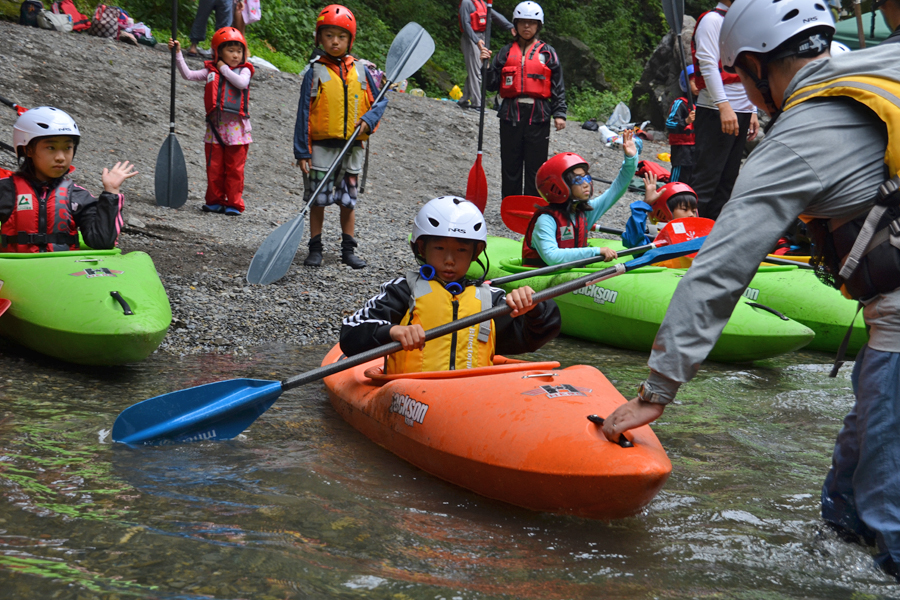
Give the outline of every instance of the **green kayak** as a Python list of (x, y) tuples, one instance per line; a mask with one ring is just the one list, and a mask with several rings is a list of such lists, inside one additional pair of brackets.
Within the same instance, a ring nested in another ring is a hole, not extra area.
[[(641, 351), (649, 351), (675, 289), (685, 271), (650, 265), (556, 298), (562, 317), (562, 332), (572, 336), (617, 347)], [(772, 357), (804, 347), (813, 340), (815, 334), (810, 328), (795, 321), (781, 317), (744, 299), (738, 304), (718, 341), (708, 357), (713, 360), (731, 362), (753, 361)], [(521, 265), (521, 242), (491, 236), (488, 241), (487, 253), (490, 260), (489, 276), (493, 278), (529, 270)], [(598, 267), (590, 267), (520, 280), (501, 287), (510, 289), (527, 285), (538, 291), (576, 278), (589, 272), (607, 267), (610, 263), (598, 263)], [(477, 275), (475, 266), (470, 274)]]
[(143, 360), (159, 346), (171, 322), (171, 307), (152, 260), (143, 252), (122, 253), (119, 249), (44, 253), (0, 253), (0, 297), (11, 300), (11, 306), (0, 318), (0, 335), (44, 354), (73, 363), (96, 365), (117, 365)]

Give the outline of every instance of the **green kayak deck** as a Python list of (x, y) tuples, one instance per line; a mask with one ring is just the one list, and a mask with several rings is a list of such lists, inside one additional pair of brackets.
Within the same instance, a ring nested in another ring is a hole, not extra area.
[(0, 318), (0, 335), (41, 353), (73, 363), (96, 365), (117, 365), (143, 360), (160, 345), (171, 322), (171, 307), (152, 260), (143, 252), (122, 253), (119, 249), (23, 254), (0, 253), (0, 297), (11, 300), (11, 306)]

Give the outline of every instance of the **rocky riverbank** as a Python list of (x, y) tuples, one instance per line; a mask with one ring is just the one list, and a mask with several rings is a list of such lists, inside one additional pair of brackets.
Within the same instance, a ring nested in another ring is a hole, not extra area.
[[(479, 113), (459, 109), (454, 103), (390, 92), (388, 109), (372, 142), (367, 184), (357, 209), (358, 252), (370, 266), (357, 272), (340, 263), (340, 233), (337, 208), (326, 210), (324, 266), (314, 269), (302, 266), (308, 232), (288, 275), (270, 286), (249, 285), (244, 277), (254, 252), (274, 228), (297, 215), (303, 209), (300, 171), (293, 165), (292, 140), (300, 77), (259, 68), (253, 80), (251, 106), (254, 141), (246, 164), (245, 213), (238, 218), (202, 213), (205, 176), (202, 141), (204, 131), (202, 85), (177, 78), (176, 129), (187, 163), (190, 186), (189, 202), (178, 211), (155, 206), (154, 171), (157, 154), (168, 133), (170, 56), (161, 44), (152, 50), (80, 34), (65, 34), (0, 22), (0, 37), (7, 40), (0, 48), (0, 95), (28, 107), (53, 105), (69, 112), (79, 124), (83, 136), (75, 161), (75, 182), (99, 193), (101, 169), (123, 159), (134, 162), (141, 174), (126, 182), (125, 228), (119, 242), (124, 252), (143, 251), (152, 256), (171, 300), (174, 320), (160, 351), (178, 354), (214, 351), (236, 353), (264, 343), (327, 344), (336, 342), (341, 320), (377, 292), (379, 284), (415, 266), (406, 241), (414, 215), (424, 201), (444, 194), (464, 194), (468, 174), (476, 155)], [(621, 162), (621, 151), (603, 147), (597, 135), (570, 121), (566, 130), (551, 133), (550, 152), (577, 151), (591, 161), (594, 177), (613, 180)], [(485, 117), (484, 162), (490, 193), (486, 216), (491, 234), (515, 237), (500, 221), (499, 126), (494, 111)], [(628, 203), (641, 197), (629, 192), (603, 219), (605, 225), (622, 227), (629, 214)], [(1, 138), (10, 143), (15, 113), (0, 106)], [(669, 150), (665, 144), (645, 144), (645, 157)], [(12, 169), (15, 161), (5, 152), (0, 165)]]

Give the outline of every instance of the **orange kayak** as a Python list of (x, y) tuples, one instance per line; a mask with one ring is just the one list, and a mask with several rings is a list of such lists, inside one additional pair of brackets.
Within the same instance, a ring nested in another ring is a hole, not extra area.
[[(627, 433), (634, 446), (627, 448), (606, 440), (598, 426), (587, 419), (587, 415), (607, 416), (626, 400), (596, 368), (580, 365), (560, 370), (557, 362), (523, 362), (497, 357), (495, 366), (464, 370), (384, 376), (380, 359), (324, 378), (334, 406), (345, 420), (376, 443), (432, 475), (482, 495), (529, 509), (607, 520), (632, 516), (648, 504), (661, 488), (671, 472), (671, 464), (657, 437), (647, 425)], [(337, 345), (324, 357), (323, 366), (343, 357)]]

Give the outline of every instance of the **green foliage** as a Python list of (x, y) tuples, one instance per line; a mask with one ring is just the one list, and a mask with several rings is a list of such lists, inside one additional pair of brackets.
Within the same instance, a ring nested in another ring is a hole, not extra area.
[(586, 121), (592, 118), (604, 123), (612, 113), (616, 105), (620, 102), (628, 103), (631, 96), (631, 90), (616, 92), (601, 92), (590, 88), (580, 89), (576, 87), (566, 89), (566, 98), (569, 109), (568, 118), (578, 121)]

